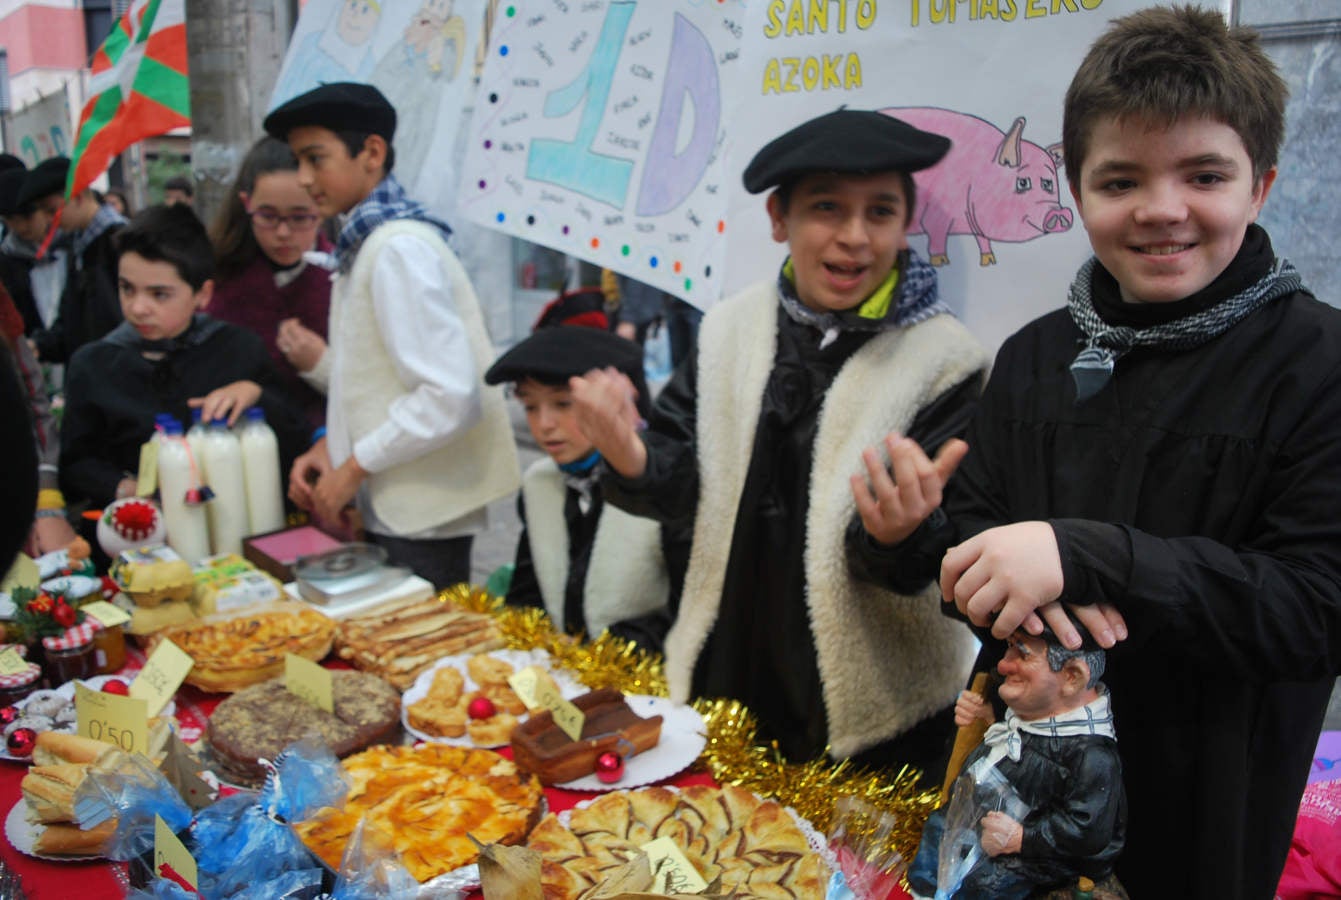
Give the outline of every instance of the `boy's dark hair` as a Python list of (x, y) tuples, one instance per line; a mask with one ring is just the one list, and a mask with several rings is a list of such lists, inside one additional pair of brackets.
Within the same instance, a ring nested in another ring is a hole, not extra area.
[(1284, 109), (1288, 90), (1253, 30), (1229, 27), (1219, 12), (1189, 6), (1148, 8), (1115, 20), (1109, 30), (1094, 42), (1072, 80), (1065, 97), (1062, 133), (1067, 177), (1077, 187), (1095, 124), (1104, 119), (1131, 120), (1170, 125), (1187, 116), (1204, 116), (1226, 124), (1239, 135), (1252, 162), (1254, 181), (1275, 165), (1284, 133)]
[(151, 206), (135, 215), (126, 226), (114, 236), (114, 246), (118, 256), (132, 252), (149, 261), (170, 263), (179, 275), (194, 291), (198, 291), (214, 275), (213, 250), (204, 225), (189, 206), (179, 204)]
[[(905, 202), (904, 221), (905, 226), (911, 223), (911, 219), (916, 207), (916, 185), (912, 174), (907, 172), (895, 170), (902, 184)], [(780, 212), (785, 215), (789, 210), (790, 204), (795, 187), (801, 178), (795, 178), (783, 182), (776, 187), (774, 193), (778, 196)], [(835, 173), (839, 175), (850, 175), (853, 173)]]
[(165, 181), (164, 186), (164, 190), (178, 190), (183, 192), (189, 197), (193, 197), (194, 193), (194, 185), (191, 179), (184, 176), (173, 176)]
[[(375, 132), (368, 132), (339, 130), (333, 132), (347, 148), (351, 158), (356, 156), (362, 151), (366, 139)], [(383, 175), (391, 174), (395, 160), (395, 152), (391, 140), (385, 138), (387, 146), (386, 158), (383, 167)]]

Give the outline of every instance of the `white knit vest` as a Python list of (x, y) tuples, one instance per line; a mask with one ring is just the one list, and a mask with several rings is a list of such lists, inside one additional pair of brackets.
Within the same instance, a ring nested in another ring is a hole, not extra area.
[[(878, 447), (889, 431), (905, 431), (919, 410), (945, 391), (986, 368), (986, 353), (958, 321), (943, 314), (904, 329), (882, 332), (866, 343), (843, 365), (823, 400), (813, 452), (804, 560), (809, 614), (828, 717), (831, 753), (841, 759), (895, 736), (953, 702), (965, 682), (976, 648), (967, 627), (942, 615), (935, 585), (915, 596), (902, 596), (854, 580), (847, 569), (844, 538), (855, 509), (848, 477), (865, 472), (860, 453), (867, 446)], [(752, 287), (712, 309), (702, 321), (697, 362), (697, 453), (700, 481), (693, 544), (679, 615), (666, 641), (666, 670), (673, 700), (688, 700), (695, 664), (717, 617), (739, 504), (749, 465), (764, 390), (776, 354), (778, 302), (775, 284), (769, 281)]]

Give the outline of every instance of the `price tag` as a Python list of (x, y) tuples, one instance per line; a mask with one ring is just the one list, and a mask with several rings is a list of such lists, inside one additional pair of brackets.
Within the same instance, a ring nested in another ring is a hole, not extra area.
[(28, 671), (29, 664), (25, 658), (21, 656), (16, 648), (10, 647), (0, 653), (0, 675), (14, 675)]
[(148, 715), (156, 716), (176, 692), (194, 664), (193, 659), (169, 640), (163, 639), (149, 657), (141, 671), (130, 686), (130, 697), (148, 701)]
[(81, 608), (86, 615), (94, 619), (105, 628), (109, 628), (129, 622), (132, 617), (128, 613), (116, 606), (106, 601), (98, 601), (84, 604)]
[(76, 697), (77, 733), (82, 736), (114, 745), (129, 753), (144, 753), (147, 749), (147, 705), (145, 700), (105, 693), (91, 689), (77, 682), (75, 687)]
[(156, 813), (154, 835), (154, 873), (159, 877), (169, 880), (190, 891), (196, 891), (198, 887), (198, 872), (196, 862), (184, 845), (162, 818)]
[(576, 706), (562, 697), (556, 685), (550, 679), (538, 679), (535, 692), (535, 697), (539, 707), (550, 711), (554, 721), (573, 741), (580, 740), (585, 720), (585, 714)]
[(331, 672), (318, 664), (296, 654), (288, 653), (285, 658), (285, 684), (288, 691), (300, 697), (310, 704), (329, 713), (333, 713), (333, 682)]
[(509, 676), (508, 683), (529, 711), (542, 708), (536, 696), (537, 689), (540, 682), (545, 679), (543, 671), (537, 666), (529, 666)]
[(158, 455), (159, 445), (157, 439), (153, 438), (141, 446), (140, 451), (136, 488), (136, 496), (143, 497), (150, 497), (157, 488)]
[(10, 593), (17, 587), (23, 587), (38, 588), (42, 579), (40, 569), (36, 562), (30, 557), (22, 553), (18, 553), (8, 571), (0, 582), (0, 592)]
[(650, 891), (659, 894), (699, 894), (709, 886), (670, 837), (661, 837), (640, 846), (647, 855), (653, 880)]

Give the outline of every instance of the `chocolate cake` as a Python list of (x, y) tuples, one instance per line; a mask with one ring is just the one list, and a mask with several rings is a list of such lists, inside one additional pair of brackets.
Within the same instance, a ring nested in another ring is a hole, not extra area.
[(258, 759), (273, 760), (290, 744), (310, 734), (318, 735), (337, 757), (344, 757), (373, 745), (393, 741), (400, 731), (400, 697), (398, 692), (380, 677), (354, 671), (332, 671), (334, 713), (327, 713), (287, 690), (282, 677), (249, 687), (222, 701), (209, 719), (206, 738), (224, 777), (236, 784), (253, 787), (263, 781), (265, 772)]

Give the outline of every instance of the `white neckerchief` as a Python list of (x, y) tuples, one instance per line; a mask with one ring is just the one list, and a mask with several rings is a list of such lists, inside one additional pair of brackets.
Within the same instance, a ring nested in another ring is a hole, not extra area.
[(1014, 761), (1020, 760), (1022, 745), (1021, 732), (1054, 737), (1062, 737), (1092, 735), (1116, 739), (1115, 731), (1108, 690), (1101, 682), (1097, 687), (1100, 695), (1089, 703), (1060, 715), (1037, 720), (1023, 720), (1008, 708), (1004, 722), (998, 722), (989, 727), (983, 739), (990, 751), (973, 766), (973, 775), (977, 781), (979, 774), (988, 770), (1007, 757)]

